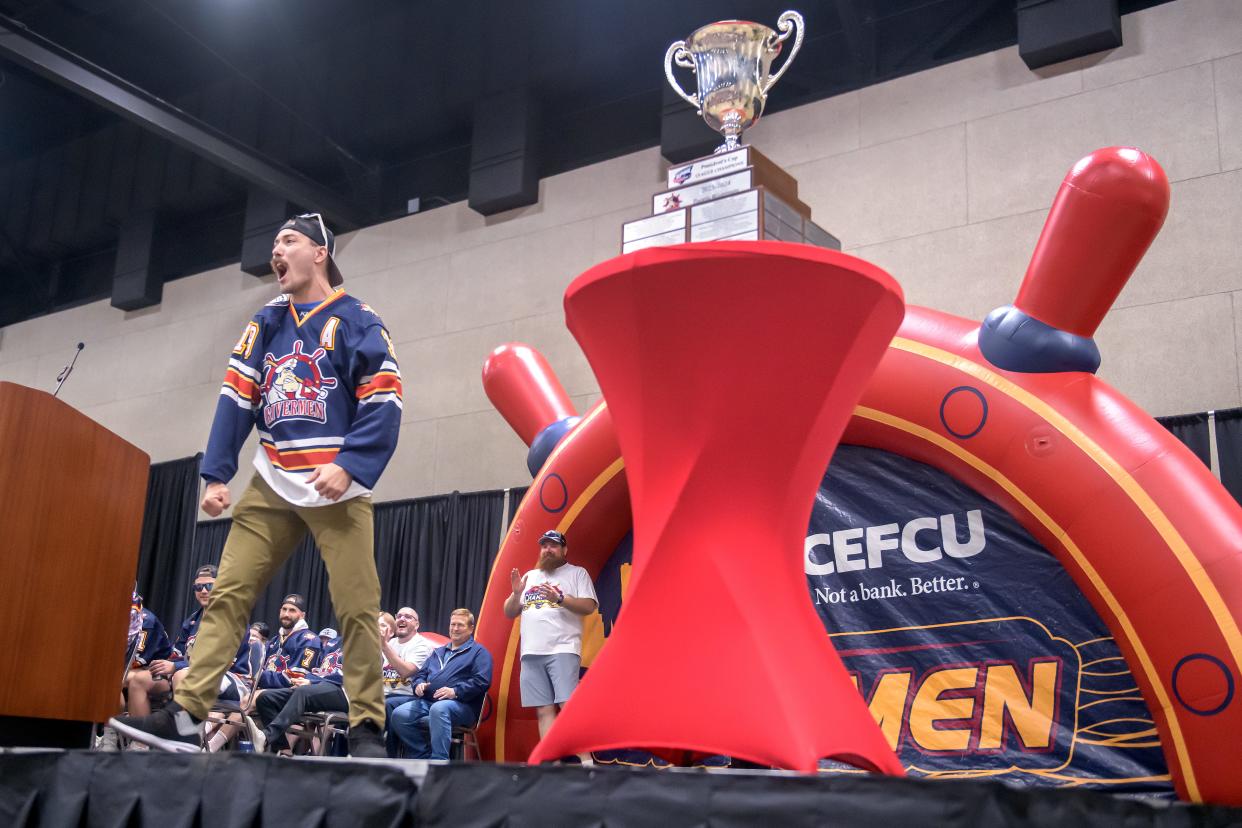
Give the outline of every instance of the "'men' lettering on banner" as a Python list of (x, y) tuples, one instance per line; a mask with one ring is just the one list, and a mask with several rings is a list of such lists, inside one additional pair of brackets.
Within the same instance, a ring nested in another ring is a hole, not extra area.
[(842, 445), (834, 457), (816, 500), (805, 544), (805, 566), (811, 598), (842, 659), (889, 742), (912, 775), (1001, 776), (1019, 784), (1070, 785), (1173, 794), (1152, 717), (1110, 633), (1060, 564), (1003, 509), (936, 469), (887, 452)]

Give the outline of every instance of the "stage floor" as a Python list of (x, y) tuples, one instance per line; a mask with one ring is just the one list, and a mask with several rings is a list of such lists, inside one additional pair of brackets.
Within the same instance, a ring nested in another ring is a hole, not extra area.
[(815, 776), (763, 771), (660, 770), (607, 767), (498, 765), (487, 763), (434, 763), (412, 760), (283, 759), (255, 754), (167, 754), (155, 752), (102, 753), (17, 749), (0, 751), (0, 827), (21, 828), (40, 826), (151, 826), (155, 828), (250, 828), (254, 826), (541, 826), (751, 826), (761, 824), (887, 828), (932, 825), (993, 826), (1242, 826), (1242, 809), (1135, 801), (1093, 792), (1057, 789), (1019, 789), (988, 781), (894, 779), (872, 776)]

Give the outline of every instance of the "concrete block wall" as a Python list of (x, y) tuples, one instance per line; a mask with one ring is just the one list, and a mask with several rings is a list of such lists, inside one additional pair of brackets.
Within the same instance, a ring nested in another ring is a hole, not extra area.
[[(1111, 144), (1133, 144), (1155, 155), (1173, 180), (1173, 205), (1165, 228), (1097, 334), (1104, 361), (1100, 374), (1156, 416), (1242, 406), (1238, 340), (1242, 332), (1242, 1), (1179, 0), (1123, 17), (1123, 48), (1031, 73), (1010, 48), (766, 117), (746, 138), (795, 175), (819, 223), (842, 239), (846, 250), (883, 266), (902, 283), (909, 301), (977, 319), (1014, 297), (1048, 208), (1067, 169), (1086, 152)], [(376, 493), (379, 500), (527, 484), (525, 448), (487, 402), (479, 381), (481, 363), (494, 346), (517, 339), (544, 351), (581, 411), (598, 398), (598, 385), (564, 323), (560, 297), (578, 273), (618, 252), (620, 223), (648, 214), (651, 194), (661, 188), (663, 164), (654, 148), (543, 180), (538, 204), (486, 219), (460, 203), (342, 236), (339, 257), (349, 290), (376, 308), (392, 331), (408, 389), (400, 446)], [(102, 301), (0, 329), (0, 379), (48, 389), (78, 340), (88, 343), (61, 397), (160, 460), (188, 456), (204, 446), (225, 360), (249, 314), (276, 293), (273, 279), (247, 277), (234, 265), (168, 283), (161, 306), (125, 314)], [(253, 443), (244, 449), (235, 494), (246, 481)]]

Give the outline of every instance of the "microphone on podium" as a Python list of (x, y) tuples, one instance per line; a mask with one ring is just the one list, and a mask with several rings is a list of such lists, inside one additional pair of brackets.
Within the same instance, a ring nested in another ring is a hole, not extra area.
[(83, 342), (78, 342), (74, 353), (71, 362), (64, 367), (57, 377), (58, 383), (52, 397), (57, 397), (61, 388), (72, 372), (78, 357), (85, 346)]

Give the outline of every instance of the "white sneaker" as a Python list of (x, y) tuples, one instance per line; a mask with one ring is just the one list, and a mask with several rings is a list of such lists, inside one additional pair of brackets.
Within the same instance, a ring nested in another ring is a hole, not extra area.
[(102, 730), (102, 734), (98, 738), (96, 742), (95, 749), (101, 752), (118, 752), (120, 748), (117, 733), (113, 728), (105, 726)]
[(175, 702), (170, 702), (165, 708), (143, 717), (118, 716), (111, 718), (107, 724), (116, 729), (118, 733), (133, 741), (171, 752), (197, 752), (202, 750), (203, 723), (195, 719)]
[(266, 734), (262, 729), (248, 727), (247, 730), (251, 734), (253, 742), (254, 752), (259, 754), (266, 752)]

